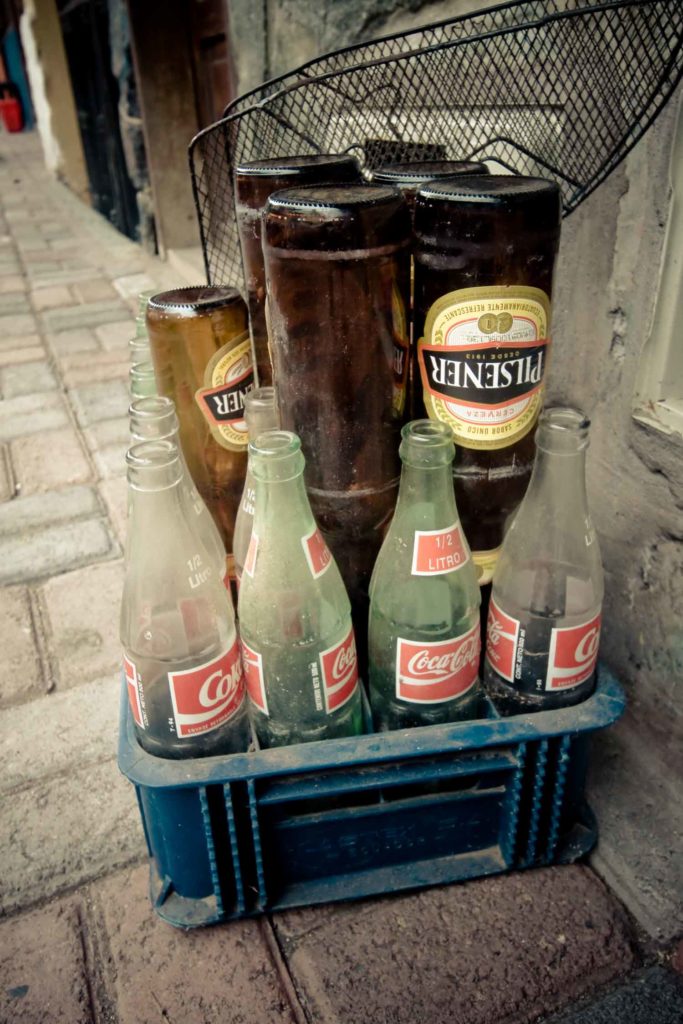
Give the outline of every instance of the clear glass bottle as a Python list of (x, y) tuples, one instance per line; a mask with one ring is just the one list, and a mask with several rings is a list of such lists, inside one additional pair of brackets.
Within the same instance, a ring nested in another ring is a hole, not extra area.
[(348, 597), (338, 569), (313, 518), (303, 481), (304, 461), (299, 437), (287, 431), (267, 431), (249, 443), (250, 458), (256, 489), (254, 526), (242, 577), (238, 605), (243, 656), (252, 725), (263, 748), (358, 734), (362, 733), (362, 712), (356, 649)]
[(400, 454), (403, 463), (397, 507), (375, 566), (370, 591), (369, 644), (369, 686), (374, 725), (377, 730), (397, 729), (477, 717), (480, 696), (479, 669), (481, 642), (479, 611), (481, 598), (474, 564), (460, 523), (455, 500), (452, 475), (454, 448), (450, 427), (438, 421), (417, 420), (403, 427)]
[(244, 679), (232, 605), (225, 588), (207, 557), (193, 522), (187, 517), (182, 492), (183, 470), (176, 445), (166, 439), (133, 446), (127, 455), (131, 510), (126, 557), (126, 570), (120, 620), (120, 634), (129, 699), (138, 739), (145, 750), (162, 757), (177, 758), (206, 756), (247, 750), (249, 738)]
[(580, 410), (563, 407), (549, 407), (541, 415), (535, 437), (537, 453), (529, 488), (507, 532), (494, 577), (488, 617), (485, 680), (486, 689), (502, 713), (523, 713), (576, 704), (587, 697), (594, 688), (603, 598), (603, 574), (598, 543), (588, 508), (585, 478), (585, 460), (590, 422)]
[(181, 492), (186, 505), (188, 516), (192, 520), (210, 559), (220, 577), (227, 584), (227, 568), (225, 547), (217, 527), (214, 521), (191, 478), (178, 438), (178, 422), (173, 401), (169, 398), (161, 396), (138, 399), (131, 404), (129, 411), (131, 438), (133, 442), (167, 439), (177, 446), (182, 473)]
[[(255, 492), (255, 482), (248, 462), (244, 489), (236, 517), (233, 545), (236, 579), (239, 585), (251, 537), (254, 514)], [(279, 412), (277, 407), (275, 389), (271, 387), (261, 387), (251, 391), (244, 399), (245, 415), (249, 437), (255, 438), (265, 431), (279, 428), (280, 424)]]
[(132, 400), (136, 399), (153, 396), (157, 395), (157, 385), (154, 368), (151, 362), (142, 362), (131, 365), (129, 372), (130, 392)]

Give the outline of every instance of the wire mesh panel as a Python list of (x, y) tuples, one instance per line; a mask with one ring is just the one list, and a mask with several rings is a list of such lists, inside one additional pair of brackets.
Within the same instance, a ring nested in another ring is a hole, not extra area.
[(324, 56), (234, 102), (225, 118), (201, 132), (190, 145), (190, 162), (208, 281), (242, 286), (241, 260), (234, 212), (233, 167), (244, 160), (317, 152), (353, 152), (367, 171), (387, 161), (435, 158), (488, 160), (490, 168), (554, 178), (561, 188), (566, 216), (612, 171), (639, 139), (670, 96), (683, 73), (683, 3), (679, 0), (620, 0), (591, 5), (581, 0), (526, 0)]

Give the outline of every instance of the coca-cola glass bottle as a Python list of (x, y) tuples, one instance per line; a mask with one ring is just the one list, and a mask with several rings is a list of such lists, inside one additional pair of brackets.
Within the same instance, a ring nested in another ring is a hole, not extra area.
[(134, 399), (153, 396), (157, 394), (157, 383), (154, 368), (151, 362), (143, 362), (131, 365), (129, 372), (130, 396)]
[(189, 473), (178, 437), (179, 426), (173, 399), (163, 396), (136, 399), (129, 408), (131, 440), (136, 443), (145, 441), (167, 439), (177, 446), (182, 475), (180, 491), (188, 516), (192, 522), (206, 551), (220, 578), (228, 585), (225, 547), (217, 527)]
[(257, 489), (253, 530), (241, 582), (238, 607), (243, 656), (252, 724), (261, 746), (272, 747), (362, 733), (362, 712), (356, 649), (349, 600), (338, 569), (314, 520), (303, 481), (304, 461), (299, 437), (288, 431), (267, 431), (249, 443), (249, 458)]
[(439, 421), (417, 420), (404, 426), (399, 451), (403, 465), (395, 513), (377, 560), (370, 587), (369, 652), (370, 699), (375, 729), (384, 730), (439, 723), (477, 717), (480, 696), (479, 671), (481, 640), (479, 609), (481, 598), (475, 569), (457, 512), (452, 475), (454, 448), (450, 426)]
[[(244, 489), (236, 517), (233, 544), (236, 581), (239, 586), (252, 532), (255, 500), (255, 481), (248, 461)], [(278, 428), (281, 424), (277, 406), (275, 389), (271, 387), (260, 387), (253, 390), (244, 397), (244, 409), (249, 437), (255, 438), (265, 431)]]
[(125, 578), (120, 621), (120, 636), (124, 651), (124, 670), (136, 734), (144, 749), (159, 756), (173, 758), (196, 757), (247, 750), (249, 731), (242, 666), (231, 600), (214, 567), (210, 564), (194, 523), (188, 518), (182, 494), (183, 471), (176, 445), (166, 439), (138, 444), (127, 452), (130, 511)]
[(494, 577), (488, 618), (485, 676), (486, 689), (503, 714), (523, 713), (576, 704), (587, 697), (594, 687), (600, 631), (603, 594), (603, 575), (598, 544), (588, 509), (585, 478), (585, 460), (590, 422), (582, 412), (573, 408), (551, 407), (542, 412), (535, 438), (537, 453), (529, 488), (507, 532)]

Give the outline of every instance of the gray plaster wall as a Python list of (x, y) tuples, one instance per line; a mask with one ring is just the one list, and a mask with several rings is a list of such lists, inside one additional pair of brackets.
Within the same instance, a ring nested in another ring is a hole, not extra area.
[[(606, 579), (602, 654), (623, 681), (628, 695), (628, 713), (618, 727), (595, 742), (590, 793), (601, 822), (601, 841), (594, 863), (644, 926), (658, 939), (667, 940), (683, 931), (683, 813), (678, 795), (683, 773), (683, 440), (642, 426), (632, 416), (638, 368), (651, 327), (671, 197), (669, 168), (680, 90), (648, 133), (610, 178), (564, 222), (554, 301), (553, 351), (548, 400), (580, 405), (592, 418), (592, 441), (588, 456), (589, 499), (602, 550)], [(240, 90), (251, 88), (327, 50), (478, 9), (488, 4), (459, 1), (422, 4), (417, 0), (264, 0), (256, 7), (247, 0), (231, 0), (231, 26), (236, 51)]]
[(243, 0), (229, 0), (230, 29), (236, 76), (236, 92), (240, 94), (258, 86), (266, 79), (278, 76), (323, 53), (391, 33), (405, 31), (432, 22), (443, 20), (490, 6), (486, 0), (369, 0)]

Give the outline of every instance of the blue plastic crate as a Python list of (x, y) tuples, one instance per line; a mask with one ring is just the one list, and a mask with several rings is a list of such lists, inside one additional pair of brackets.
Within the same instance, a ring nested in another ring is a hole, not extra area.
[(596, 691), (587, 701), (572, 708), (501, 719), (486, 699), (483, 718), (473, 721), (187, 761), (164, 760), (144, 752), (136, 740), (124, 688), (122, 693), (119, 767), (135, 786), (151, 860), (151, 899), (158, 914), (173, 925), (188, 928), (280, 909), (418, 888), (527, 867), (574, 861), (588, 852), (597, 840), (596, 822), (584, 799), (589, 734), (615, 722), (624, 709), (624, 693), (614, 676), (601, 665)]

